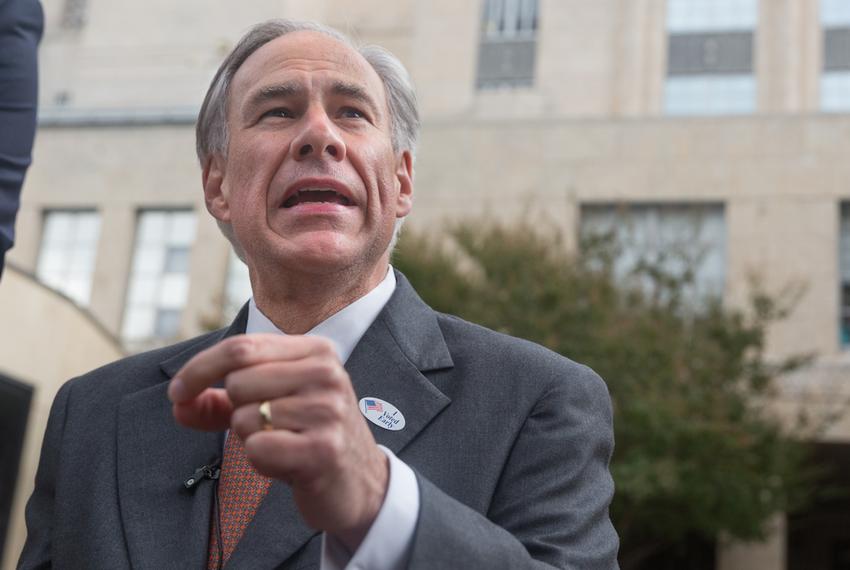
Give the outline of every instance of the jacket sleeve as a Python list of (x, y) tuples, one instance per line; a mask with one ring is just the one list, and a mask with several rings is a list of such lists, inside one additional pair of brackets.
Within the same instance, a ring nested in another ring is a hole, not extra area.
[(56, 490), (56, 480), (59, 470), (60, 456), (70, 384), (66, 383), (58, 392), (52, 405), (43, 441), (38, 469), (36, 473), (34, 490), (26, 505), (27, 538), (17, 566), (18, 570), (48, 569), (52, 567), (51, 548), (54, 520), (54, 510)]
[(608, 467), (613, 447), (613, 430), (610, 398), (602, 380), (588, 368), (582, 367), (579, 375), (559, 384), (538, 400), (516, 440), (486, 516), (482, 515), (449, 496), (423, 477), (419, 477), (421, 504), (418, 525), (412, 548), (410, 570), (480, 568), (513, 570), (553, 568), (608, 570), (617, 568), (618, 537), (609, 518), (608, 509), (614, 490)]
[(4, 254), (14, 243), (14, 223), (25, 173), (29, 165), (36, 124), (37, 90), (37, 45), (42, 34), (43, 18), (41, 6), (38, 0), (0, 0), (0, 93), (0, 274), (2, 270)]

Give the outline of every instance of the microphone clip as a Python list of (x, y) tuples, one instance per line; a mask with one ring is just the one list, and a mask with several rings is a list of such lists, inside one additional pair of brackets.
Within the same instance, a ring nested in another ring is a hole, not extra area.
[(202, 481), (206, 479), (213, 480), (219, 479), (221, 470), (219, 467), (220, 461), (218, 460), (209, 465), (204, 465), (196, 469), (192, 475), (183, 482), (184, 487), (189, 490), (193, 489)]

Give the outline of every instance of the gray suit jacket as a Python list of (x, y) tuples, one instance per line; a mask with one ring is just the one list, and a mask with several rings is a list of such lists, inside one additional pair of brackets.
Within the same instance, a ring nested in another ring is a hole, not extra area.
[[(607, 468), (613, 445), (610, 401), (604, 384), (593, 371), (532, 343), (512, 338), (431, 310), (399, 273), (396, 292), (350, 356), (346, 366), (358, 397), (375, 396), (396, 405), (406, 417), (406, 428), (389, 432), (369, 423), (376, 440), (389, 448), (416, 471), (421, 491), (421, 509), (410, 557), (411, 569), (615, 568), (618, 539), (607, 514), (614, 487)], [(175, 424), (166, 395), (167, 381), (191, 356), (230, 335), (244, 331), (248, 311), (244, 309), (228, 329), (116, 362), (68, 382), (56, 396), (45, 437), (35, 490), (27, 506), (28, 537), (19, 568), (153, 569), (205, 568), (214, 485), (208, 480), (189, 492), (181, 484), (196, 468), (221, 455), (222, 434), (188, 430)], [(275, 481), (230, 560), (228, 569), (319, 568), (320, 535), (301, 521), (288, 486)]]

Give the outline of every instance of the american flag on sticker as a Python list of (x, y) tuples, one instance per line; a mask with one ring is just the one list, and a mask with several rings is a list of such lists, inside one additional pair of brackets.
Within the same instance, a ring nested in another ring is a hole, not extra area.
[(383, 412), (383, 408), (381, 403), (374, 400), (367, 399), (365, 400), (366, 408), (366, 412), (370, 411)]

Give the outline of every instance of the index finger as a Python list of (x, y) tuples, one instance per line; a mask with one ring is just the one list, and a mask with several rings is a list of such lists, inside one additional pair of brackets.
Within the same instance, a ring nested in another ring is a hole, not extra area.
[(244, 334), (231, 337), (197, 354), (179, 370), (170, 383), (168, 391), (169, 399), (174, 403), (185, 403), (195, 398), (205, 389), (224, 379), (226, 375), (233, 371), (267, 362), (296, 360), (333, 349), (328, 340), (313, 336), (297, 336), (266, 334)]

